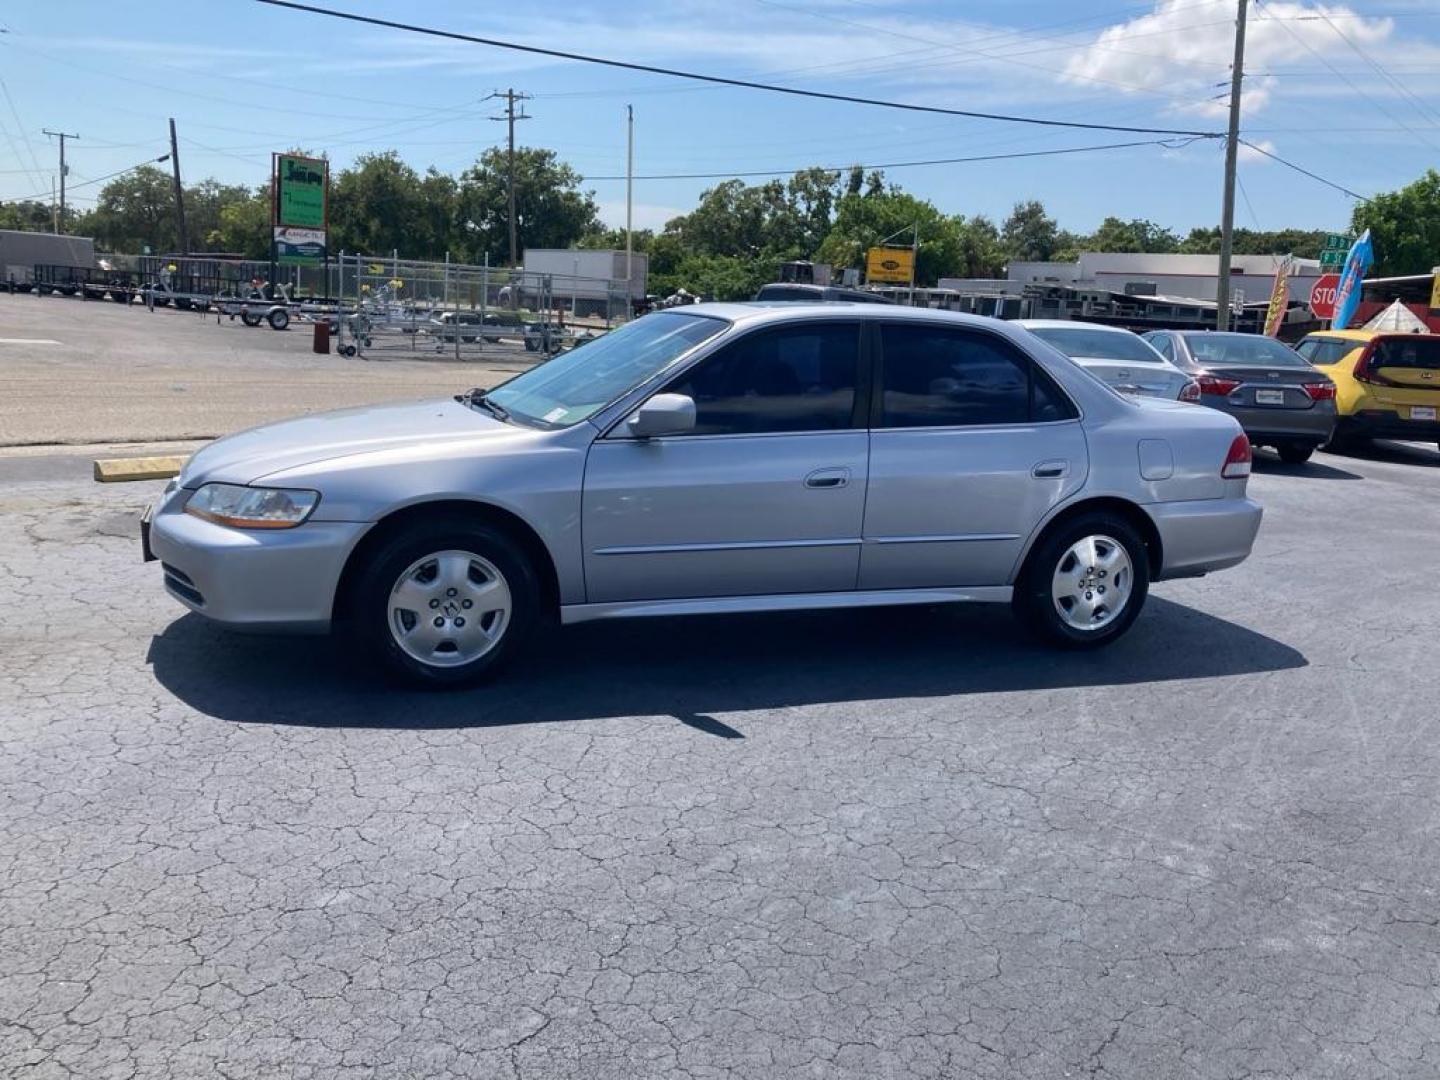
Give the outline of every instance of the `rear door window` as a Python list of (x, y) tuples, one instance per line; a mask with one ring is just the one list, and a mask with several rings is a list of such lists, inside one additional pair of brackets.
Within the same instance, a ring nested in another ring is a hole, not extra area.
[(1317, 366), (1327, 366), (1337, 363), (1355, 349), (1361, 347), (1361, 343), (1345, 339), (1313, 337), (1307, 337), (1296, 346), (1296, 351), (1311, 364)]
[(1068, 420), (1078, 415), (1073, 404), (1039, 367), (1009, 344), (992, 335), (933, 326), (884, 323), (880, 329), (883, 363), (879, 427), (973, 426)]

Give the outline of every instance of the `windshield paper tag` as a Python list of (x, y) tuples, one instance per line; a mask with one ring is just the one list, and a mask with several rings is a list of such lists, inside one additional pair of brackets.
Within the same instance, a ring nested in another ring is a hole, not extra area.
[(568, 410), (562, 406), (551, 410), (542, 417), (547, 422), (554, 423), (559, 421), (564, 418)]

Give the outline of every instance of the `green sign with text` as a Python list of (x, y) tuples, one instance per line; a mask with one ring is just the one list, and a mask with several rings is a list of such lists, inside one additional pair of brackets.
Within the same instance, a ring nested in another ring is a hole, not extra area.
[(276, 156), (274, 225), (306, 229), (325, 229), (327, 225), (327, 164), (324, 160), (281, 154)]

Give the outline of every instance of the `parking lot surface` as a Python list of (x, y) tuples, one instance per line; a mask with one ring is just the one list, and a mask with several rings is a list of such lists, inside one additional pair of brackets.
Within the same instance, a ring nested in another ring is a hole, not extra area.
[(1440, 675), (1434, 661), (1440, 597), (1427, 578), (1440, 532), (1440, 454), (1397, 445), (1290, 469), (1263, 454), (1250, 490), (1268, 509), (1254, 557), (1234, 572), (1158, 586), (1133, 633), (1104, 653), (1058, 654), (1028, 644), (1002, 609), (902, 610), (581, 626), (553, 634), (497, 685), (453, 695), (402, 692), (378, 686), (326, 641), (236, 637), (213, 629), (163, 596), (157, 567), (140, 564), (135, 519), (155, 485), (92, 486), (81, 458), (0, 459), (0, 1075), (11, 1077), (835, 1077), (1418, 1078), (1440, 1075), (1440, 914), (1435, 869), (1440, 863)]
[(0, 446), (130, 442), (207, 438), (291, 415), (366, 403), (459, 393), (473, 386), (491, 386), (530, 366), (535, 357), (513, 342), (487, 348), (485, 358), (456, 362), (433, 352), (402, 354), (377, 351), (372, 361), (312, 352), (312, 326), (296, 322), (283, 333), (208, 314), (62, 297), (0, 293)]

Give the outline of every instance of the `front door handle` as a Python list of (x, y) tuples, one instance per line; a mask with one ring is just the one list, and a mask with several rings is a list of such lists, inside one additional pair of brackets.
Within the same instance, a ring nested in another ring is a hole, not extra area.
[(1056, 459), (1037, 463), (1032, 470), (1032, 477), (1044, 479), (1061, 478), (1067, 476), (1069, 471), (1069, 461)]
[(804, 482), (805, 486), (811, 488), (839, 488), (844, 487), (848, 484), (851, 474), (848, 468), (841, 467), (817, 469), (806, 476)]

